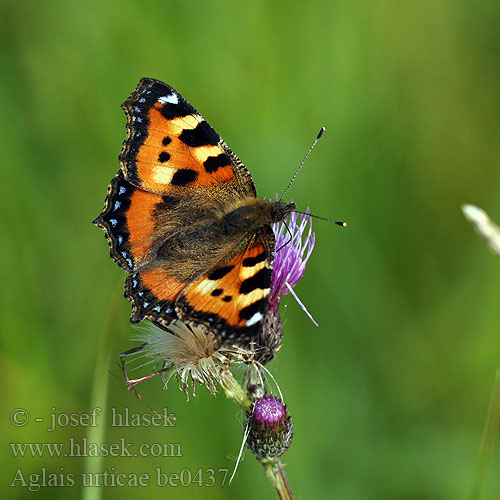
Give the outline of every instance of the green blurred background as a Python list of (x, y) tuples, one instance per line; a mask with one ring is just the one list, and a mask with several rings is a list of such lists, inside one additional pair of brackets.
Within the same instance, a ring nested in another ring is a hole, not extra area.
[[(344, 0), (222, 2), (190, 1), (22, 1), (1, 3), (1, 104), (2, 228), (1, 357), (3, 424), (0, 472), (4, 498), (75, 499), (83, 496), (79, 475), (86, 467), (151, 477), (151, 487), (103, 488), (102, 498), (197, 499), (272, 498), (276, 497), (254, 456), (247, 452), (232, 485), (173, 487), (156, 487), (155, 468), (168, 472), (232, 469), (242, 440), (242, 418), (235, 405), (220, 394), (215, 399), (203, 388), (188, 403), (173, 383), (163, 392), (160, 379), (143, 383), (140, 392), (151, 406), (177, 414), (176, 427), (110, 427), (110, 410), (148, 413), (120, 380), (119, 353), (132, 347), (129, 303), (122, 296), (124, 273), (111, 261), (103, 232), (89, 223), (101, 211), (109, 182), (119, 167), (117, 158), (125, 133), (125, 116), (120, 106), (144, 75), (171, 83), (206, 117), (252, 172), (260, 197), (282, 191), (322, 124), (328, 130), (289, 193), (301, 208), (310, 206), (315, 214), (349, 221), (346, 230), (315, 220), (317, 245), (297, 292), (321, 326), (316, 328), (289, 296), (283, 348), (269, 367), (279, 382), (294, 419), (295, 439), (283, 462), (297, 499), (469, 499), (496, 368), (500, 365), (500, 266), (461, 214), (461, 203), (476, 203), (500, 221), (500, 3), (491, 0), (373, 1)], [(105, 457), (100, 464), (77, 457), (14, 457), (9, 442), (65, 443), (85, 437), (111, 442), (180, 443), (181, 457)], [(48, 433), (50, 412), (85, 414), (97, 405), (103, 407), (99, 428), (63, 427)], [(75, 474), (75, 485), (29, 491), (16, 474), (40, 473), (44, 467), (47, 473)], [(497, 446), (490, 466), (485, 499), (500, 498), (500, 454)], [(31, 418), (25, 426), (12, 426), (9, 415), (15, 408), (25, 408)]]

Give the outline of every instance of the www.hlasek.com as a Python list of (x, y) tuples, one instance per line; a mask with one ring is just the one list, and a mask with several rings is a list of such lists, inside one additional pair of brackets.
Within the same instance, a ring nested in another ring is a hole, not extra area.
[(127, 442), (124, 436), (117, 441), (112, 443), (104, 442), (90, 442), (85, 438), (77, 439), (70, 437), (66, 442), (52, 443), (42, 443), (38, 442), (28, 443), (10, 443), (11, 450), (14, 457), (106, 457), (144, 457), (148, 456), (159, 457), (182, 457), (182, 448), (180, 443), (145, 443), (135, 444), (132, 442)]
[(187, 487), (193, 485), (201, 487), (212, 487), (218, 484), (223, 487), (227, 481), (228, 469), (214, 469), (210, 468), (193, 470), (184, 468), (176, 472), (165, 471), (158, 466), (153, 473), (119, 473), (114, 467), (98, 473), (79, 473), (65, 472), (62, 466), (58, 472), (50, 472), (44, 467), (37, 473), (25, 474), (21, 468), (17, 470), (10, 484), (11, 487), (17, 487), (26, 488), (30, 491), (38, 491), (42, 488), (49, 487), (72, 487), (76, 486), (91, 487), (146, 487), (154, 484), (161, 487)]

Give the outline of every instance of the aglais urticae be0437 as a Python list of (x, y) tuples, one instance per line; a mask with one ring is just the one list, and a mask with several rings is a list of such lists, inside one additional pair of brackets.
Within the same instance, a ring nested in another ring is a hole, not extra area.
[(258, 337), (266, 315), (271, 284), (275, 239), (270, 223), (283, 221), (295, 208), (293, 203), (272, 202), (256, 198), (256, 190), (250, 173), (222, 139), (193, 107), (174, 89), (161, 81), (144, 78), (122, 106), (127, 116), (127, 134), (120, 156), (121, 168), (110, 183), (104, 209), (94, 222), (104, 230), (110, 246), (111, 257), (130, 274), (126, 279), (125, 295), (132, 303), (132, 323), (147, 318), (162, 328), (176, 318), (204, 326), (216, 337), (218, 345), (247, 342)]

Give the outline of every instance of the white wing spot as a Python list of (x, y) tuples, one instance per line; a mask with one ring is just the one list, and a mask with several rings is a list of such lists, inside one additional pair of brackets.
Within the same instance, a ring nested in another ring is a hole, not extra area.
[(163, 96), (158, 99), (158, 102), (165, 104), (169, 103), (172, 104), (178, 104), (179, 100), (178, 96), (174, 93), (170, 94), (172, 95), (167, 96)]
[(262, 313), (258, 312), (257, 312), (247, 321), (246, 326), (251, 326), (259, 322), (263, 319), (263, 317)]

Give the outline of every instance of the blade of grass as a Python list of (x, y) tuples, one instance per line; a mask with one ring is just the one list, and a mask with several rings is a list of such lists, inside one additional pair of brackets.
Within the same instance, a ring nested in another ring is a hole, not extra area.
[(487, 474), (493, 451), (496, 437), (500, 423), (500, 367), (496, 373), (495, 381), (489, 407), (480, 447), (477, 470), (471, 497), (472, 500), (481, 500), (484, 496)]
[[(117, 314), (122, 297), (122, 280), (120, 280), (119, 288), (113, 295), (108, 308), (104, 325), (97, 350), (97, 357), (95, 366), (90, 404), (91, 409), (98, 407), (101, 409), (100, 415), (106, 415), (107, 411), (107, 405), (109, 381), (109, 370), (113, 340), (113, 332), (115, 328), (117, 318)], [(102, 471), (103, 456), (85, 456), (83, 466), (83, 474), (94, 474)], [(96, 443), (98, 447), (105, 440), (106, 426), (104, 422), (95, 427), (88, 426), (87, 439), (89, 443)], [(82, 490), (82, 500), (101, 500), (103, 489), (98, 487), (87, 487)]]

